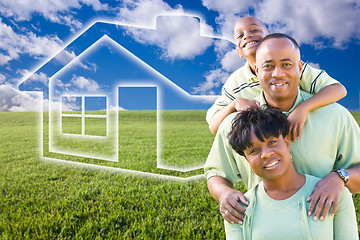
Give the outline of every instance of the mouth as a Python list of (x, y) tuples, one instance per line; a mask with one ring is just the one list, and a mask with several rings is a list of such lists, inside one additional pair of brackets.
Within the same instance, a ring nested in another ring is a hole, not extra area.
[(243, 48), (248, 48), (254, 46), (258, 44), (258, 41), (254, 41), (256, 40), (245, 43), (242, 47)]
[(277, 82), (275, 83), (271, 83), (271, 87), (272, 86), (276, 89), (282, 88), (283, 87), (287, 85), (287, 82)]
[(272, 160), (268, 162), (264, 165), (264, 168), (269, 170), (272, 169), (276, 168), (278, 166), (279, 162), (279, 160)]

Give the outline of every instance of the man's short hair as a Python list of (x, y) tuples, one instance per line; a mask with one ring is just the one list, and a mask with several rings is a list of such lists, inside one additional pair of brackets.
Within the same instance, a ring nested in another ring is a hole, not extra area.
[(278, 137), (281, 135), (285, 138), (289, 133), (289, 123), (285, 115), (277, 108), (268, 106), (265, 108), (255, 109), (253, 108), (239, 112), (234, 119), (232, 125), (232, 129), (228, 136), (230, 144), (235, 151), (240, 155), (245, 156), (244, 151), (247, 148), (252, 146), (250, 139), (251, 132), (253, 132), (257, 138), (263, 142), (270, 137)]
[(259, 49), (263, 42), (268, 41), (266, 40), (272, 39), (281, 38), (290, 40), (293, 44), (296, 49), (299, 49), (299, 46), (296, 40), (292, 37), (286, 34), (280, 33), (273, 33), (271, 34), (270, 34), (266, 36), (261, 40), (257, 46), (257, 49)]

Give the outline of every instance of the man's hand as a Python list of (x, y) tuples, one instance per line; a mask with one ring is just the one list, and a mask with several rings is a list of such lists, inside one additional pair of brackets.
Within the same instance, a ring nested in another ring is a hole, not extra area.
[(259, 108), (259, 102), (253, 99), (248, 99), (240, 97), (239, 97), (235, 99), (232, 104), (233, 104), (236, 111), (238, 112), (251, 108)]
[[(327, 175), (316, 184), (313, 191), (310, 196), (307, 200), (310, 204), (308, 210), (308, 216), (311, 216), (314, 211), (314, 217), (313, 218), (316, 222), (318, 219), (323, 220), (327, 214), (332, 204), (333, 206), (331, 213), (332, 217), (336, 213), (339, 203), (342, 194), (344, 189), (344, 181), (340, 178), (336, 172), (331, 172)], [(315, 208), (315, 213), (314, 210)]]
[(243, 222), (244, 217), (245, 213), (245, 208), (241, 206), (238, 202), (240, 201), (245, 205), (247, 206), (249, 204), (246, 198), (243, 194), (242, 192), (232, 189), (231, 190), (223, 192), (221, 196), (219, 198), (220, 208), (220, 212), (226, 221), (232, 224), (237, 223), (242, 224)]
[(289, 123), (290, 121), (290, 130), (289, 132), (291, 140), (295, 143), (296, 139), (300, 138), (301, 134), (302, 128), (308, 116), (309, 111), (305, 108), (302, 107), (301, 103), (289, 114), (288, 119)]

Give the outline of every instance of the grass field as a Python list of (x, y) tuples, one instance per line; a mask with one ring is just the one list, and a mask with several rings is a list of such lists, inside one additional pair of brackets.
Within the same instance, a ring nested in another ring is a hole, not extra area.
[[(205, 178), (189, 181), (181, 181), (136, 175), (129, 173), (112, 171), (44, 160), (39, 157), (38, 138), (38, 123), (40, 119), (38, 113), (0, 113), (0, 239), (224, 239), (223, 221), (218, 211), (218, 205), (208, 193)], [(209, 132), (205, 120), (205, 111), (191, 111), (187, 114), (181, 113), (183, 119), (171, 114), (164, 116), (165, 139), (170, 142), (164, 144), (166, 160), (171, 165), (175, 159), (188, 159), (200, 162), (205, 160), (213, 138)], [(134, 164), (125, 155), (122, 167), (130, 168), (148, 164), (146, 160)], [(355, 194), (354, 201), (357, 211), (357, 218), (360, 223), (360, 194)], [(155, 170), (152, 162), (150, 167), (144, 166), (147, 171), (162, 174), (172, 174), (174, 172)], [(195, 129), (199, 129), (200, 139), (192, 139)], [(360, 122), (360, 114), (355, 114), (356, 120)], [(138, 155), (142, 152), (136, 149), (134, 154)], [(92, 163), (97, 163), (90, 159), (84, 159)], [(175, 146), (181, 146), (179, 152)], [(188, 132), (182, 130), (191, 128)]]

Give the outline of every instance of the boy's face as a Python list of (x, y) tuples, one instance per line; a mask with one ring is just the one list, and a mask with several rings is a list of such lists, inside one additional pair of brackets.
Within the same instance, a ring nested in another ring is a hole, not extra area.
[(234, 36), (237, 47), (238, 54), (246, 58), (250, 56), (255, 57), (256, 50), (256, 46), (259, 42), (262, 39), (268, 34), (267, 30), (264, 24), (259, 20), (255, 18), (251, 17), (244, 17), (239, 19), (235, 25), (234, 30)]
[(289, 138), (287, 135), (285, 138), (281, 135), (278, 137), (269, 137), (263, 142), (257, 138), (253, 131), (251, 132), (250, 139), (252, 146), (247, 148), (244, 150), (245, 156), (248, 161), (250, 166), (254, 173), (264, 179), (271, 180), (275, 179), (285, 173), (291, 163), (291, 159)]
[[(296, 48), (290, 40), (282, 38), (267, 39), (258, 49), (256, 55), (256, 65), (255, 69), (261, 86), (265, 94), (266, 100), (274, 104), (279, 102), (294, 101), (294, 97), (296, 98), (298, 87), (302, 69), (302, 62), (300, 59), (300, 54), (299, 49)], [(275, 105), (273, 106), (277, 107), (279, 106)]]

